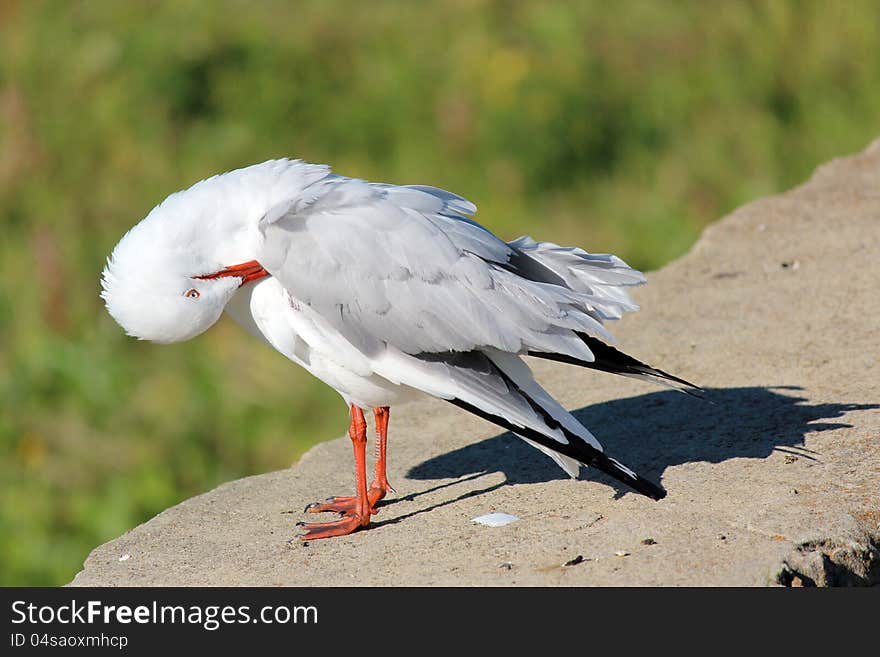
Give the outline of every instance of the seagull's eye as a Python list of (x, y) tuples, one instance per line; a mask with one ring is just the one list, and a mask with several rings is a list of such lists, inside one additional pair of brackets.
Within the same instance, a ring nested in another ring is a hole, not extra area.
[(199, 291), (194, 288), (192, 288), (185, 292), (184, 296), (191, 299), (196, 299), (200, 297), (200, 295)]

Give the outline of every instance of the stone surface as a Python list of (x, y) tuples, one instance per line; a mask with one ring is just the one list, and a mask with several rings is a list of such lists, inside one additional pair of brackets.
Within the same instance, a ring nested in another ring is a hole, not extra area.
[[(347, 437), (316, 446), (291, 469), (233, 481), (176, 506), (93, 551), (72, 585), (789, 585), (877, 583), (880, 578), (880, 292), (880, 145), (878, 141), (861, 154), (822, 165), (808, 183), (783, 195), (754, 202), (709, 227), (690, 253), (649, 276), (649, 284), (636, 292), (643, 310), (611, 326), (625, 352), (707, 387), (711, 404), (632, 380), (546, 362), (532, 362), (540, 380), (598, 436), (610, 454), (666, 487), (669, 497), (657, 503), (633, 493), (592, 469), (570, 481), (549, 459), (512, 436), (439, 400), (426, 400), (392, 411), (389, 478), (400, 493), (385, 504), (367, 532), (303, 545), (294, 539), (305, 504), (353, 488), (351, 450)], [(520, 520), (502, 527), (485, 527), (470, 520), (493, 511), (514, 514)]]

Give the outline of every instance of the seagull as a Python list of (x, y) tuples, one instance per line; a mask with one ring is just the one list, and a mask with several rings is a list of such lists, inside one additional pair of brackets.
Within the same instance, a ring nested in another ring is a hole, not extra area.
[[(393, 489), (385, 475), (390, 408), (424, 394), (440, 398), (506, 429), (549, 456), (571, 477), (577, 477), (582, 465), (595, 467), (649, 498), (660, 500), (667, 492), (608, 455), (594, 435), (536, 382), (523, 355), (552, 360), (651, 381), (699, 395), (700, 388), (618, 351), (604, 324), (638, 308), (626, 289), (646, 282), (644, 275), (613, 255), (591, 253), (525, 237), (507, 243), (472, 219), (477, 206), (456, 194), (430, 186), (380, 184), (334, 174), (328, 166), (289, 159), (276, 159), (211, 177), (168, 197), (123, 236), (108, 259), (101, 279), (101, 296), (110, 315), (130, 336), (162, 344), (189, 340), (210, 328), (225, 311), (249, 332), (336, 390), (348, 406), (355, 465), (355, 495), (330, 498), (305, 508), (310, 513), (334, 512), (338, 520), (303, 524), (302, 540), (346, 535), (367, 526), (380, 501)], [(366, 473), (367, 411), (374, 413), (376, 433), (375, 475), (368, 486)]]

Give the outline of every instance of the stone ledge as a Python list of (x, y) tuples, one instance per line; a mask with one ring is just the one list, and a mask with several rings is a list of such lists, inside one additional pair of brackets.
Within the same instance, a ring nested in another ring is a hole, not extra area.
[[(658, 503), (628, 492), (603, 475), (587, 470), (578, 481), (568, 480), (549, 459), (508, 434), (445, 403), (428, 399), (393, 411), (389, 477), (400, 493), (382, 508), (370, 530), (330, 541), (289, 542), (306, 503), (352, 489), (352, 465), (348, 438), (317, 445), (293, 468), (230, 482), (172, 508), (91, 552), (74, 586), (205, 585), (744, 585), (877, 584), (880, 556), (880, 368), (877, 363), (880, 324), (880, 140), (861, 154), (824, 164), (807, 183), (787, 193), (751, 203), (708, 228), (691, 252), (654, 274), (636, 296), (644, 309), (612, 327), (625, 351), (707, 387), (713, 406), (641, 383), (561, 365), (534, 362), (539, 379), (597, 435), (611, 454), (648, 476), (662, 481), (670, 495)], [(494, 529), (472, 523), (470, 518), (496, 511), (517, 515), (520, 521)]]

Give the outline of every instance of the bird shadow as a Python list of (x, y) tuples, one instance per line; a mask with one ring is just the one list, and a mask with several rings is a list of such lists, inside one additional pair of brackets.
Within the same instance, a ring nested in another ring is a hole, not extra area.
[[(592, 428), (608, 453), (649, 479), (658, 481), (667, 467), (697, 461), (717, 463), (734, 458), (765, 458), (775, 451), (791, 452), (799, 457), (816, 460), (822, 456), (803, 447), (806, 434), (853, 426), (833, 421), (851, 411), (880, 408), (880, 404), (809, 403), (806, 398), (787, 393), (804, 390), (795, 386), (706, 389), (705, 396), (710, 403), (670, 390), (651, 393), (587, 406), (572, 412), (582, 424)], [(568, 478), (557, 465), (508, 431), (490, 438), (432, 458), (410, 468), (406, 476), (417, 481), (467, 477), (478, 473), (503, 472), (508, 484), (535, 483)], [(631, 489), (594, 469), (582, 469), (579, 479), (601, 480), (614, 487), (618, 498)]]

